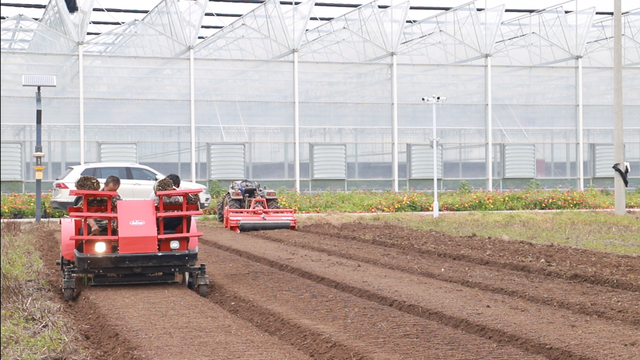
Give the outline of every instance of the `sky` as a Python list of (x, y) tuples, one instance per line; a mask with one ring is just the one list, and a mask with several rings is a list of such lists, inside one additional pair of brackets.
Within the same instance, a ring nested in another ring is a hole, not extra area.
[[(507, 9), (544, 9), (561, 5), (565, 11), (580, 10), (595, 7), (597, 12), (614, 12), (614, 0), (534, 0), (476, 0), (474, 5), (478, 8), (491, 8), (505, 4)], [(158, 4), (161, 0), (94, 0), (94, 8), (108, 8), (150, 10)], [(207, 12), (242, 15), (256, 8), (260, 4), (229, 3), (209, 1)], [(119, 13), (94, 11), (91, 20), (104, 22), (123, 23), (144, 17), (144, 14)], [(37, 9), (1, 6), (1, 13), (3, 20), (15, 15), (21, 14), (34, 18), (40, 18), (45, 9)], [(456, 7), (471, 2), (467, 0), (411, 0), (410, 6)], [(312, 16), (323, 17), (336, 17), (353, 10), (352, 8), (315, 6)], [(237, 20), (237, 17), (217, 17), (207, 16), (203, 21), (203, 25), (216, 26), (225, 26)], [(409, 20), (420, 20), (438, 13), (440, 11), (410, 10)], [(640, 10), (640, 0), (621, 0), (622, 12)], [(116, 27), (115, 25), (100, 25), (90, 24), (87, 32), (96, 33), (106, 32)], [(1, 0), (0, 4), (12, 3), (25, 4), (39, 4), (46, 5), (49, 0)], [(338, 3), (361, 4), (370, 2), (366, 0), (316, 0), (317, 3)], [(405, 0), (379, 0), (378, 5), (388, 5), (401, 3)], [(207, 37), (220, 30), (214, 29), (203, 29), (200, 34)], [(516, 13), (505, 13), (503, 20), (523, 15)], [(310, 22), (309, 29), (318, 26), (322, 22)], [(77, 0), (78, 6), (85, 0)]]

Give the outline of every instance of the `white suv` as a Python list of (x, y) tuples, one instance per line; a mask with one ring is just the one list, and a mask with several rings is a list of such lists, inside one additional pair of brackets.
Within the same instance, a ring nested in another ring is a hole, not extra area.
[[(75, 196), (70, 196), (69, 191), (75, 189), (75, 184), (76, 180), (85, 175), (95, 176), (104, 186), (104, 182), (109, 175), (114, 175), (120, 177), (121, 183), (118, 192), (124, 200), (144, 199), (146, 200), (150, 199), (153, 192), (153, 187), (157, 180), (165, 178), (165, 175), (147, 166), (134, 163), (108, 163), (94, 163), (69, 166), (66, 172), (56, 179), (53, 184), (54, 190), (51, 199), (51, 204), (54, 209), (67, 210), (68, 206), (73, 206)], [(206, 186), (191, 182), (181, 181), (180, 189), (203, 189), (199, 194), (200, 202), (200, 208), (204, 208), (208, 207), (211, 201), (211, 197)]]

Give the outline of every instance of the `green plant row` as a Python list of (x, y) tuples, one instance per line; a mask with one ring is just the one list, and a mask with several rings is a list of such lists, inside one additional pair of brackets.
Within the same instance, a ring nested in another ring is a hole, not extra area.
[[(499, 192), (479, 191), (463, 186), (457, 191), (438, 193), (439, 211), (492, 211), (515, 210), (564, 210), (587, 209), (611, 209), (615, 207), (614, 192), (607, 190), (588, 189), (584, 191), (554, 189), (550, 190), (538, 189), (530, 189), (522, 191), (503, 191)], [(398, 192), (387, 191), (383, 192), (369, 191), (336, 192), (330, 191), (308, 194), (282, 189), (278, 191), (280, 207), (294, 209), (296, 213), (324, 213), (329, 212), (368, 213), (421, 212), (433, 211), (433, 193), (405, 190)], [(26, 218), (35, 217), (35, 194), (2, 194), (1, 218)], [(42, 217), (61, 218), (67, 212), (52, 209), (49, 202), (51, 195), (42, 195)], [(626, 193), (626, 208), (640, 208), (640, 189)], [(218, 199), (214, 197), (210, 207), (204, 210), (204, 215), (216, 215), (215, 207)]]
[[(556, 189), (552, 190), (531, 190), (502, 192), (470, 191), (443, 192), (438, 194), (439, 211), (483, 211), (526, 210), (564, 210), (587, 209), (611, 209), (615, 207), (614, 193), (607, 190), (599, 190), (591, 189), (583, 191), (569, 190), (563, 191)], [(346, 193), (340, 193), (326, 192), (314, 194), (299, 194), (295, 192), (279, 192), (280, 208), (292, 208), (298, 213), (325, 213), (330, 211), (360, 213), (399, 212), (412, 212), (433, 211), (433, 193), (407, 191), (396, 192), (382, 192), (358, 191)], [(640, 208), (640, 191), (626, 193), (626, 208)]]

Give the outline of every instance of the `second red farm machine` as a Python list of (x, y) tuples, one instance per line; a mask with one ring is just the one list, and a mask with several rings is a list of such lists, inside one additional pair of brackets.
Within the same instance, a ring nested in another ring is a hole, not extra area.
[(296, 230), (297, 224), (293, 209), (280, 209), (276, 191), (260, 186), (258, 182), (247, 180), (238, 180), (231, 183), (226, 193), (217, 203), (217, 220), (224, 223), (224, 227), (236, 232), (260, 230), (266, 230), (285, 229)]

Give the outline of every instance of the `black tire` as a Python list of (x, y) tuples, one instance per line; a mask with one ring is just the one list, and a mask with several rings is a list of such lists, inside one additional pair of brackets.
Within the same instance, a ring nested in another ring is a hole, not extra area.
[(228, 203), (228, 207), (231, 209), (242, 209), (242, 203), (240, 199), (229, 199)]
[(218, 201), (217, 206), (216, 213), (217, 211), (217, 219), (220, 223), (224, 221), (224, 210), (227, 206), (231, 209), (241, 209), (241, 200), (237, 199), (231, 199), (229, 194), (228, 194)]
[(280, 209), (278, 199), (268, 199), (267, 201), (267, 205), (269, 209)]
[(65, 288), (64, 291), (64, 297), (65, 301), (71, 301), (73, 300), (74, 290), (73, 288)]
[(206, 284), (201, 284), (197, 287), (196, 291), (199, 295), (203, 297), (207, 297), (208, 289), (208, 285)]
[(219, 222), (223, 222), (224, 220), (224, 210), (225, 200), (227, 199), (228, 195), (226, 195), (218, 201), (216, 208), (217, 215), (217, 219)]
[(61, 255), (60, 262), (60, 267), (62, 278), (64, 278), (65, 274), (65, 267), (69, 265), (67, 260), (62, 256)]

